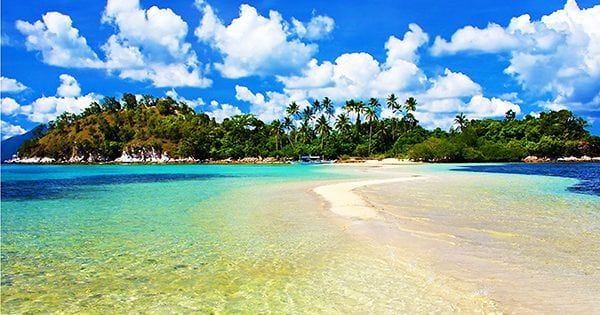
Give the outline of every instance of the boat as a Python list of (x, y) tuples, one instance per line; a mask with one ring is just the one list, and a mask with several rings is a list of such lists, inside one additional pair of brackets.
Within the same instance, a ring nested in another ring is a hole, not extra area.
[(302, 164), (308, 164), (312, 165), (319, 164), (332, 164), (335, 162), (332, 160), (325, 160), (322, 156), (304, 155), (299, 157), (299, 159), (297, 163)]

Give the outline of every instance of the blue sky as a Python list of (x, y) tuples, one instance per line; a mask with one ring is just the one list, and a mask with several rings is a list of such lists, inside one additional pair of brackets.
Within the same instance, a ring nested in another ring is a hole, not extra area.
[(403, 97), (415, 96), (420, 103), (416, 117), (427, 127), (449, 128), (456, 113), (463, 112), (470, 118), (501, 117), (506, 110), (513, 109), (521, 116), (549, 109), (569, 108), (587, 119), (593, 133), (600, 134), (600, 9), (596, 1), (404, 1), (372, 1), (350, 4), (346, 1), (258, 1), (252, 2), (188, 0), (184, 1), (80, 1), (68, 0), (31, 2), (4, 0), (2, 4), (2, 69), (2, 138), (15, 135), (54, 118), (63, 111), (79, 112), (91, 101), (107, 96), (120, 96), (123, 92), (169, 96), (185, 101), (219, 119), (232, 114), (250, 111), (265, 120), (278, 119), (291, 100), (304, 104), (315, 98), (330, 96), (340, 108), (345, 99), (383, 98), (391, 92)]

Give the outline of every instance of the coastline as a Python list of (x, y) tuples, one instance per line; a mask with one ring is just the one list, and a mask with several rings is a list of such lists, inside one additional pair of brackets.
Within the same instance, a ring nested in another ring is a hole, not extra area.
[[(600, 273), (594, 266), (600, 262), (600, 256), (593, 253), (594, 244), (600, 245), (600, 239), (576, 234), (583, 229), (580, 222), (561, 224), (557, 217), (572, 216), (586, 223), (585, 218), (573, 214), (568, 203), (572, 195), (558, 196), (546, 191), (535, 181), (544, 180), (554, 186), (563, 182), (562, 178), (519, 176), (496, 174), (489, 176), (480, 174), (448, 173), (428, 173), (409, 166), (373, 164), (355, 165), (367, 178), (317, 186), (312, 191), (326, 202), (324, 210), (348, 220), (349, 232), (389, 248), (411, 263), (423, 266), (438, 277), (453, 279), (451, 285), (466, 290), (465, 295), (473, 290), (497, 303), (501, 310), (509, 312), (596, 312), (600, 310), (595, 302), (595, 296), (600, 293)], [(523, 191), (527, 185), (533, 185), (533, 190), (521, 195), (514, 195), (518, 191)], [(593, 209), (594, 200), (578, 206)], [(523, 205), (527, 205), (531, 215), (522, 213)], [(482, 188), (476, 183), (486, 181), (487, 187)], [(564, 298), (565, 292), (569, 293), (569, 301)], [(501, 189), (489, 190), (492, 185)], [(535, 199), (528, 202), (529, 194)], [(537, 213), (544, 213), (542, 218)]]
[[(196, 164), (201, 165), (237, 165), (241, 164), (256, 165), (265, 165), (288, 164), (298, 162), (293, 160), (269, 157), (264, 158), (260, 157), (249, 157), (238, 159), (231, 158), (215, 160), (210, 159), (206, 160), (200, 160), (191, 158), (179, 159), (164, 158), (138, 159), (98, 161), (88, 161), (81, 159), (72, 159), (64, 161), (46, 157), (31, 157), (29, 158), (15, 158), (1, 162), (0, 164), (45, 165), (175, 165), (179, 164), (190, 165)], [(518, 162), (494, 161), (479, 162), (475, 161), (453, 162), (427, 162), (393, 158), (375, 159), (364, 158), (343, 160), (341, 159), (331, 160), (331, 164), (346, 165), (403, 165), (426, 164), (450, 164), (465, 163), (474, 164), (497, 163), (516, 163), (539, 164), (564, 163), (564, 164), (575, 163), (587, 163), (600, 162), (600, 157), (591, 157), (587, 156), (577, 157), (563, 157), (551, 159), (529, 156)]]

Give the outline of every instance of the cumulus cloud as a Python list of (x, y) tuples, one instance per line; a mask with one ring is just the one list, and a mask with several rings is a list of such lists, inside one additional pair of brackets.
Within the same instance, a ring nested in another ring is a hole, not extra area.
[(462, 51), (474, 51), (497, 52), (517, 48), (520, 44), (518, 39), (511, 34), (507, 33), (504, 28), (499, 25), (491, 22), (486, 28), (482, 29), (471, 26), (467, 26), (456, 31), (452, 36), (449, 42), (438, 36), (435, 40), (430, 52), (434, 55), (453, 54)]
[(313, 44), (306, 44), (297, 39), (291, 39), (287, 24), (279, 13), (271, 10), (268, 17), (260, 15), (254, 7), (244, 4), (240, 6), (239, 17), (233, 19), (229, 25), (224, 25), (216, 14), (211, 6), (205, 3), (200, 3), (203, 15), (199, 26), (195, 29), (195, 34), (201, 42), (207, 43), (223, 55), (223, 63), (215, 63), (215, 68), (220, 71), (223, 76), (229, 78), (239, 78), (254, 75), (262, 75), (286, 73), (292, 72), (305, 66), (317, 50), (317, 46)]
[(15, 79), (9, 78), (2, 76), (0, 78), (0, 93), (16, 93), (24, 91), (28, 87), (23, 84)]
[(218, 122), (222, 122), (226, 118), (228, 118), (237, 115), (241, 115), (242, 111), (237, 107), (233, 105), (227, 104), (220, 104), (215, 100), (210, 101), (210, 111), (204, 111), (204, 113), (213, 118)]
[(386, 50), (388, 51), (386, 64), (390, 66), (394, 64), (396, 61), (401, 60), (411, 62), (418, 62), (418, 57), (417, 50), (429, 41), (429, 37), (416, 23), (411, 23), (409, 26), (409, 31), (405, 33), (402, 41), (394, 36), (390, 36), (385, 45)]
[(181, 86), (202, 87), (210, 86), (212, 81), (204, 76), (202, 69), (195, 52), (191, 48), (191, 44), (185, 41), (188, 31), (188, 25), (181, 17), (168, 8), (164, 9), (153, 6), (146, 10), (141, 8), (138, 0), (108, 0), (102, 19), (103, 22), (115, 26), (117, 33), (111, 36), (102, 47), (107, 57), (106, 66), (108, 70), (118, 70), (121, 78), (139, 81), (151, 81), (155, 87), (177, 87)]
[(54, 119), (62, 113), (67, 112), (76, 114), (80, 113), (93, 102), (99, 100), (101, 96), (91, 93), (81, 96), (81, 90), (78, 83), (75, 78), (69, 75), (64, 74), (59, 77), (61, 83), (57, 90), (56, 96), (43, 96), (26, 105), (22, 105), (11, 98), (2, 98), (2, 114), (11, 116), (20, 115), (26, 116), (29, 121), (40, 123), (46, 123)]
[(310, 40), (316, 40), (321, 39), (326, 37), (333, 31), (335, 24), (334, 19), (328, 16), (319, 15), (317, 16), (313, 16), (308, 23), (304, 23), (294, 18), (292, 20), (293, 30), (299, 38), (304, 38)]
[(78, 83), (74, 77), (67, 74), (61, 74), (59, 77), (61, 83), (57, 90), (56, 95), (60, 97), (75, 97), (80, 95), (81, 89)]
[(20, 105), (12, 98), (6, 97), (1, 99), (1, 111), (2, 115), (7, 115), (11, 116), (19, 113), (20, 109)]
[(481, 93), (481, 86), (473, 81), (470, 77), (462, 73), (457, 72), (453, 72), (449, 69), (446, 68), (443, 75), (431, 80), (432, 84), (431, 88), (428, 89), (426, 93), (427, 98), (439, 99), (442, 98), (458, 98), (468, 96), (470, 96)]
[(532, 21), (530, 16), (526, 14), (512, 19), (506, 28), (493, 23), (484, 29), (478, 29), (468, 26), (457, 31), (449, 42), (438, 37), (432, 48), (433, 54), (451, 54), (466, 51), (474, 51), (484, 53), (495, 53), (504, 52), (510, 56), (510, 65), (503, 71), (514, 78), (525, 90), (543, 97), (549, 94), (547, 101), (541, 103), (548, 108), (567, 108), (577, 110), (600, 111), (600, 29), (597, 22), (600, 18), (600, 5), (587, 9), (580, 9), (574, 0), (568, 0), (564, 8), (542, 17), (540, 20)]
[(379, 63), (372, 55), (363, 52), (355, 53), (345, 53), (336, 58), (333, 62), (325, 61), (320, 64), (314, 59), (309, 62), (300, 75), (288, 76), (278, 76), (277, 79), (284, 84), (284, 91), (289, 94), (303, 94), (308, 98), (322, 98), (326, 96), (338, 101), (342, 101), (349, 98), (380, 97), (387, 94), (418, 89), (426, 83), (427, 78), (416, 64), (418, 60), (417, 50), (428, 41), (428, 36), (417, 24), (411, 24), (401, 40), (393, 36), (389, 38), (385, 45), (387, 56), (385, 63)]
[(293, 96), (285, 95), (286, 94), (270, 91), (266, 93), (266, 97), (261, 93), (253, 93), (248, 87), (237, 85), (235, 87), (236, 95), (236, 99), (246, 102), (250, 104), (250, 112), (256, 115), (260, 119), (266, 122), (269, 122), (280, 118), (285, 115), (285, 110), (288, 103), (293, 100)]
[(20, 126), (12, 124), (3, 120), (0, 120), (0, 128), (2, 136), (2, 140), (4, 140), (17, 135), (23, 134), (27, 131)]
[(95, 52), (89, 47), (85, 38), (79, 35), (78, 29), (73, 27), (71, 18), (67, 15), (62, 14), (58, 12), (49, 12), (43, 15), (42, 19), (32, 23), (20, 20), (16, 21), (16, 27), (22, 34), (26, 36), (26, 46), (28, 50), (41, 52), (43, 61), (48, 64), (63, 67), (92, 68), (100, 68), (104, 65), (99, 59)]
[[(379, 98), (381, 102), (389, 93), (395, 93), (401, 101), (411, 96), (417, 98), (419, 104), (415, 115), (425, 126), (448, 128), (457, 112), (463, 112), (472, 118), (491, 117), (502, 116), (509, 108), (520, 113), (520, 107), (509, 100), (498, 98), (490, 98), (483, 96), (482, 87), (465, 74), (447, 69), (440, 75), (428, 78), (417, 64), (419, 59), (418, 50), (428, 42), (428, 36), (417, 24), (411, 24), (401, 40), (391, 35), (385, 45), (387, 54), (385, 63), (381, 63), (368, 53), (350, 53), (342, 54), (332, 62), (324, 60), (320, 65), (316, 59), (311, 60), (300, 75), (276, 77), (284, 86), (284, 93), (266, 92), (266, 96), (260, 93), (252, 93), (248, 88), (236, 87), (236, 97), (257, 107), (268, 104), (272, 110), (273, 117), (282, 116), (285, 105), (293, 101), (300, 103), (308, 103), (307, 99), (320, 99), (326, 96), (334, 100), (338, 108), (343, 106), (345, 100), (352, 98), (362, 100), (372, 97)], [(392, 117), (392, 112), (384, 108), (381, 114), (385, 117)]]
[(189, 106), (193, 108), (197, 108), (200, 107), (205, 104), (204, 100), (200, 97), (199, 97), (195, 99), (188, 99), (180, 95), (173, 89), (171, 89), (164, 94), (169, 97), (170, 97), (176, 101), (185, 103)]

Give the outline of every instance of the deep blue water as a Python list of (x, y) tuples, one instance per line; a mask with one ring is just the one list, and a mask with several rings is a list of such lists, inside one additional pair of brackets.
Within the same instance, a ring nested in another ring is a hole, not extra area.
[(569, 191), (586, 194), (596, 195), (600, 195), (600, 163), (541, 163), (537, 164), (523, 163), (493, 164), (488, 164), (461, 166), (452, 170), (459, 171), (496, 173), (536, 175), (554, 176), (580, 179), (579, 183), (568, 188)]

